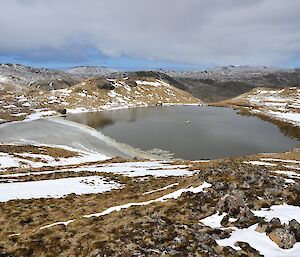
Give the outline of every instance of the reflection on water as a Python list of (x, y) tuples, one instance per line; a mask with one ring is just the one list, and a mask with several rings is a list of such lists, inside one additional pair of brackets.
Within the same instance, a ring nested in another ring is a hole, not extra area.
[(121, 142), (146, 150), (157, 148), (169, 151), (175, 153), (175, 157), (189, 159), (209, 159), (250, 154), (264, 152), (269, 152), (284, 151), (292, 148), (298, 145), (298, 141), (287, 137), (281, 133), (275, 125), (257, 118), (238, 115), (234, 110), (226, 108), (191, 106), (173, 106), (171, 107), (159, 107), (137, 108), (131, 109), (68, 115), (67, 119), (85, 124), (93, 127), (99, 130), (103, 133)]
[(93, 112), (89, 113), (77, 114), (67, 115), (67, 119), (72, 121), (76, 122), (95, 128), (102, 128), (113, 123), (114, 123), (113, 119), (107, 116), (103, 115), (103, 113), (96, 112)]

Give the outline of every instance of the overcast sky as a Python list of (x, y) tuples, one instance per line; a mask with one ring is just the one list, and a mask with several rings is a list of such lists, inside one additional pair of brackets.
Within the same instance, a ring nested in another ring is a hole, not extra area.
[(238, 64), (284, 66), (300, 66), (300, 0), (0, 0), (0, 62), (14, 62), (42, 66), (59, 66), (63, 67), (77, 65), (104, 65), (122, 69), (147, 68), (193, 68), (219, 65)]

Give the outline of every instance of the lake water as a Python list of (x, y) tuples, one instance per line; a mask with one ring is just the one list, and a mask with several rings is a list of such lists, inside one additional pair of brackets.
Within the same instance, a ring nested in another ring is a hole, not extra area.
[(67, 115), (67, 119), (81, 123), (95, 128), (104, 134), (113, 138), (119, 142), (125, 143), (143, 150), (150, 150), (155, 148), (165, 150), (174, 153), (174, 157), (186, 159), (212, 159), (233, 156), (239, 156), (264, 152), (278, 152), (288, 150), (298, 145), (299, 141), (286, 136), (273, 124), (259, 119), (255, 117), (241, 116), (234, 110), (227, 108), (196, 106), (160, 106), (156, 107), (139, 108), (89, 113), (73, 114)]

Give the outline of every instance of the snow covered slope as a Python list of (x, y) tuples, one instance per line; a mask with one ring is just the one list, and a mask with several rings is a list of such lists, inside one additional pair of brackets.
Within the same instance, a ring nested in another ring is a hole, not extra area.
[(300, 127), (300, 88), (292, 87), (291, 88), (277, 89), (262, 88), (258, 88), (254, 89), (247, 93), (241, 95), (228, 101), (220, 102), (219, 105), (228, 105), (249, 107), (251, 112), (255, 114), (259, 114), (267, 116), (272, 118), (290, 123), (295, 126)]

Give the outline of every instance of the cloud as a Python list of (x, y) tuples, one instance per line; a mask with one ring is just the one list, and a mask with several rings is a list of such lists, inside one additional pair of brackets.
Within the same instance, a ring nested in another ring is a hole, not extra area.
[(88, 49), (97, 49), (100, 55), (109, 58), (118, 58), (124, 56), (149, 60), (160, 60), (180, 63), (195, 64), (280, 64), (299, 56), (300, 50), (300, 1), (290, 0), (183, 0), (67, 0), (12, 0), (0, 2), (0, 55), (12, 54), (21, 58), (42, 59), (49, 61), (55, 58), (66, 60), (83, 60), (89, 58)]

